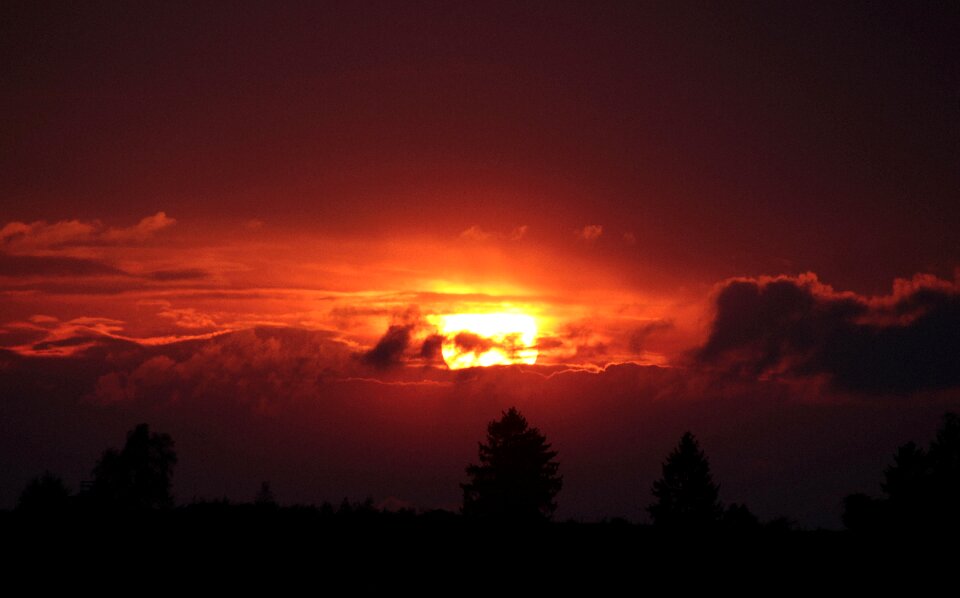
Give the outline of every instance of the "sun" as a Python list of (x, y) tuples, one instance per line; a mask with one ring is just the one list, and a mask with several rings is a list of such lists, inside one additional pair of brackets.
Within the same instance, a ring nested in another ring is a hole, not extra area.
[(433, 316), (428, 318), (436, 327), (443, 340), (441, 351), (444, 360), (450, 369), (461, 369), (470, 367), (517, 364), (534, 364), (538, 358), (537, 342), (537, 321), (532, 315), (513, 313), (459, 313)]

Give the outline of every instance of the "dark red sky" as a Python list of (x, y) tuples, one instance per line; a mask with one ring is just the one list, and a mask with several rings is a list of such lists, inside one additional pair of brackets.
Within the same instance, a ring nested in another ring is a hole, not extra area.
[[(930, 400), (956, 402), (957, 278), (960, 256), (960, 9), (949, 3), (542, 3), (171, 3), (70, 5), (11, 2), (0, 8), (0, 344), (19, 365), (4, 373), (18, 380), (37, 369), (17, 360), (100, 360), (99, 343), (118, 341), (141, 347), (143, 361), (101, 363), (84, 396), (139, 401), (152, 394), (194, 396), (199, 378), (137, 383), (195, 359), (176, 342), (191, 338), (213, 352), (222, 333), (239, 334), (267, 326), (319, 334), (316, 360), (345, 378), (423, 383), (421, 346), (432, 314), (512, 306), (540, 319), (542, 366), (599, 369), (626, 363), (684, 368), (694, 380), (717, 372), (786, 384), (777, 395), (859, 402), (898, 401), (932, 413)], [(361, 356), (393, 325), (410, 336), (383, 368), (365, 371)], [(278, 359), (309, 359), (282, 334), (262, 348)], [(493, 407), (461, 430), (468, 453)], [(52, 455), (49, 463), (26, 462), (11, 481), (64, 461)], [(873, 448), (892, 451), (906, 434), (892, 428)], [(570, 513), (606, 513), (585, 505), (604, 501), (584, 494)], [(780, 459), (774, 479), (790, 479), (790, 463)], [(672, 386), (648, 391), (660, 396), (689, 396)], [(531, 389), (524, 402), (556, 392)], [(6, 448), (17, 462), (24, 444)], [(170, 364), (149, 352), (170, 350)], [(833, 439), (852, 433), (838, 423)], [(218, 492), (196, 481), (194, 491)], [(720, 443), (735, 455), (733, 438)]]
[(38, 7), (32, 2), (3, 8), (4, 138), (0, 188), (8, 220), (98, 219), (127, 221), (161, 210), (184, 222), (257, 217), (273, 225), (320, 232), (380, 234), (398, 229), (427, 233), (527, 223), (549, 237), (594, 222), (633, 231), (639, 241), (635, 253), (678, 269), (677, 277), (815, 271), (835, 285), (871, 293), (888, 289), (891, 278), (923, 270), (950, 276), (960, 257), (951, 236), (960, 224), (956, 198), (960, 177), (957, 10), (946, 2), (921, 5), (744, 3), (728, 7), (687, 3), (607, 3), (599, 8), (576, 3), (361, 3), (247, 6), (158, 3), (152, 6)]

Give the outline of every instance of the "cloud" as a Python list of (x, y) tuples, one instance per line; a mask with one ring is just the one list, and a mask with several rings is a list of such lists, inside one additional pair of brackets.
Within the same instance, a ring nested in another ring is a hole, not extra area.
[(582, 344), (577, 346), (575, 353), (571, 360), (576, 363), (587, 363), (606, 364), (609, 360), (609, 348), (607, 344), (602, 342), (598, 342), (590, 344)]
[(513, 229), (509, 235), (509, 239), (513, 241), (517, 241), (523, 239), (526, 235), (529, 229), (529, 225), (522, 225)]
[(126, 228), (111, 228), (106, 230), (101, 234), (100, 239), (105, 242), (122, 244), (126, 243), (143, 241), (149, 238), (155, 233), (171, 226), (176, 223), (176, 220), (167, 216), (163, 210), (153, 215), (143, 218), (137, 225)]
[(335, 371), (336, 378), (350, 374), (350, 353), (347, 347), (326, 332), (286, 328), (260, 327), (202, 339), (157, 346), (138, 346), (131, 352), (135, 357), (124, 360), (108, 354), (106, 361), (121, 363), (98, 377), (87, 398), (96, 403), (115, 403), (119, 401), (131, 401), (152, 396), (168, 404), (179, 400), (226, 401), (246, 405), (262, 412), (269, 412), (292, 401), (315, 395), (317, 383)]
[(21, 222), (10, 222), (0, 229), (0, 241), (8, 246), (51, 247), (88, 240), (94, 237), (98, 229), (103, 227), (99, 222), (88, 223), (75, 220), (61, 221), (51, 224), (43, 221), (39, 221), (28, 224)]
[(582, 229), (578, 229), (574, 231), (574, 235), (581, 240), (589, 242), (598, 239), (603, 233), (603, 226), (597, 224), (585, 225)]
[(118, 336), (123, 330), (125, 322), (109, 318), (89, 317), (80, 317), (65, 321), (53, 319), (31, 317), (29, 323), (8, 323), (6, 329), (30, 328), (37, 332), (31, 339), (9, 337), (2, 342), (2, 346), (13, 348), (24, 354), (41, 355), (52, 357), (74, 356), (92, 347), (113, 343), (126, 347), (133, 344), (129, 341)]
[(420, 357), (429, 362), (433, 362), (442, 361), (441, 351), (444, 338), (442, 335), (433, 334), (427, 337), (422, 343)]
[(716, 315), (707, 341), (696, 353), (696, 359), (703, 364), (718, 364), (755, 375), (826, 376), (836, 388), (854, 392), (903, 394), (925, 389), (939, 389), (960, 386), (960, 290), (956, 284), (926, 276), (919, 276), (910, 281), (896, 281), (892, 295), (882, 297), (865, 297), (850, 293), (839, 293), (819, 282), (814, 274), (795, 277), (732, 280), (722, 286), (716, 296)]
[(196, 268), (179, 269), (161, 270), (146, 273), (145, 277), (152, 280), (164, 282), (173, 281), (198, 280), (208, 278), (209, 274), (207, 271)]
[(385, 368), (401, 364), (403, 355), (409, 344), (413, 325), (391, 325), (383, 336), (372, 349), (362, 355), (363, 362), (378, 368)]
[(459, 236), (462, 239), (481, 242), (489, 240), (494, 237), (493, 233), (485, 231), (475, 224), (461, 232)]
[(35, 324), (42, 325), (48, 325), (57, 323), (59, 319), (53, 316), (42, 314), (35, 314), (29, 318), (29, 321)]
[(462, 351), (480, 354), (484, 353), (499, 345), (492, 340), (473, 333), (467, 332), (460, 332), (453, 338), (455, 346)]
[(36, 343), (47, 337), (48, 332), (41, 327), (15, 322), (6, 325), (0, 329), (0, 347), (14, 347)]
[(564, 342), (559, 338), (551, 336), (540, 336), (537, 340), (537, 347), (538, 351), (547, 351), (560, 348), (564, 346)]
[(647, 347), (647, 341), (650, 336), (656, 333), (672, 329), (674, 325), (672, 322), (664, 320), (654, 320), (635, 327), (629, 332), (628, 341), (628, 347), (630, 351), (637, 353), (644, 351)]
[(108, 264), (96, 260), (61, 256), (15, 255), (0, 253), (0, 276), (20, 278), (41, 276), (46, 277), (80, 277), (103, 276), (121, 276), (126, 274), (122, 271)]
[(183, 308), (175, 309), (168, 306), (162, 309), (158, 312), (158, 316), (169, 319), (179, 328), (192, 329), (202, 329), (211, 331), (218, 329), (217, 323), (212, 317), (193, 308)]
[(514, 228), (507, 233), (485, 230), (477, 225), (473, 225), (460, 233), (459, 237), (464, 240), (476, 242), (484, 242), (494, 240), (499, 240), (520, 241), (526, 236), (529, 230), (529, 225), (521, 225)]
[(176, 220), (167, 216), (165, 212), (161, 211), (153, 215), (143, 218), (135, 225), (128, 227), (106, 227), (100, 220), (88, 221), (71, 220), (52, 223), (44, 221), (36, 221), (32, 223), (10, 222), (0, 228), (0, 246), (13, 251), (30, 251), (61, 248), (75, 246), (123, 245), (146, 241), (156, 233), (175, 224)]

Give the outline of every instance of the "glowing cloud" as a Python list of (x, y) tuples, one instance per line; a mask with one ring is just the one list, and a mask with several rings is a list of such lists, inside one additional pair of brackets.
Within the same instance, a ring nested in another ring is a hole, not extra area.
[(585, 225), (582, 229), (575, 230), (574, 233), (579, 239), (589, 242), (598, 239), (603, 233), (603, 226), (597, 224)]
[(427, 319), (438, 328), (438, 332), (443, 338), (441, 353), (444, 360), (451, 369), (460, 369), (469, 367), (517, 364), (535, 364), (538, 354), (536, 346), (537, 324), (534, 316), (514, 313), (461, 313), (432, 316)]

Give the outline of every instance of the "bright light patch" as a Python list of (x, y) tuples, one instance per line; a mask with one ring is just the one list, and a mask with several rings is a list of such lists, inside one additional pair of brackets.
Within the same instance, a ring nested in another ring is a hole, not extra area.
[(537, 326), (535, 318), (529, 315), (512, 313), (465, 313), (433, 316), (429, 318), (444, 338), (441, 351), (444, 360), (450, 369), (460, 369), (469, 367), (517, 364), (535, 364), (538, 354), (536, 346)]

